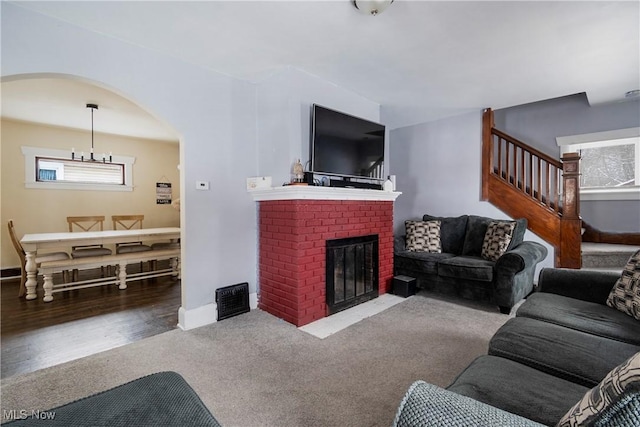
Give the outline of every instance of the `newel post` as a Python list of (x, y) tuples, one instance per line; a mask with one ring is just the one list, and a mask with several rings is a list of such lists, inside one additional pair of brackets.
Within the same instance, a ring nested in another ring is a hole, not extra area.
[(483, 111), (482, 142), (482, 175), (481, 196), (481, 200), (488, 200), (489, 196), (489, 178), (493, 165), (492, 142), (492, 130), (494, 126), (494, 116), (493, 112), (489, 107)]
[(562, 204), (562, 214), (560, 228), (560, 241), (559, 252), (556, 256), (556, 266), (564, 268), (581, 268), (581, 230), (582, 222), (580, 216), (579, 178), (580, 174), (579, 170), (580, 156), (578, 153), (566, 153), (561, 159), (563, 163), (562, 189), (563, 193)]

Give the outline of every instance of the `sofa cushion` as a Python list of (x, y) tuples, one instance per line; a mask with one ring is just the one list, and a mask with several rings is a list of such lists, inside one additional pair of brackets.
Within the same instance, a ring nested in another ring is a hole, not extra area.
[[(566, 413), (557, 424), (558, 427), (569, 427), (601, 425), (630, 426), (640, 426), (640, 352), (615, 368), (595, 387), (588, 391), (579, 402)], [(615, 419), (619, 421), (612, 422)]]
[(440, 236), (442, 248), (442, 252), (460, 255), (462, 252), (463, 245), (466, 232), (468, 215), (456, 217), (437, 217), (426, 214), (422, 217), (424, 221), (439, 220), (441, 223), (441, 232)]
[(514, 229), (516, 225), (514, 221), (492, 221), (488, 226), (484, 238), (481, 254), (482, 258), (492, 261), (497, 261), (505, 252), (511, 241)]
[(513, 232), (511, 241), (507, 249), (508, 251), (514, 248), (519, 245), (524, 241), (524, 237), (526, 232), (528, 228), (528, 220), (525, 218), (519, 218), (514, 220), (516, 224), (515, 228)]
[(612, 289), (606, 301), (607, 305), (633, 317), (640, 321), (640, 249), (631, 256), (624, 269), (621, 276)]
[(639, 346), (586, 333), (547, 322), (524, 317), (517, 317), (509, 320), (495, 333), (489, 344), (489, 354), (507, 358), (570, 381), (589, 387), (595, 386), (616, 366), (622, 363), (640, 350)]
[(493, 275), (495, 263), (479, 257), (459, 256), (439, 260), (437, 268), (438, 275), (444, 277), (456, 278), (489, 282), (493, 281)]
[(440, 237), (440, 221), (422, 221), (409, 220), (405, 221), (406, 243), (406, 250), (412, 252), (420, 252), (441, 253), (442, 251)]
[[(29, 426), (74, 427), (86, 426), (99, 427), (141, 427), (145, 426), (180, 427), (188, 426), (211, 427), (220, 427), (220, 423), (215, 418), (195, 391), (180, 374), (172, 371), (166, 371), (151, 374), (105, 391), (94, 394), (46, 411), (28, 411), (28, 417), (19, 417), (7, 423), (3, 422), (2, 426), (14, 426), (25, 427)], [(43, 418), (37, 414), (52, 416)]]
[(399, 405), (392, 427), (439, 427), (443, 426), (454, 427), (485, 426), (524, 427), (544, 427), (543, 425), (459, 394), (441, 388), (423, 381), (417, 381), (412, 384)]
[(439, 253), (417, 252), (402, 251), (394, 255), (394, 268), (397, 273), (408, 274), (409, 276), (411, 272), (432, 275), (438, 275), (438, 270), (437, 265), (439, 261), (456, 256), (448, 253)]
[(640, 346), (640, 322), (629, 316), (619, 311), (602, 304), (594, 303), (544, 292), (538, 292), (529, 296), (525, 302), (518, 309), (516, 316), (534, 318), (596, 335), (629, 343)]
[(554, 425), (590, 388), (554, 376), (505, 358), (486, 355), (475, 359), (454, 381), (447, 389), (462, 395), (470, 397), (501, 409), (547, 425)]
[[(484, 239), (487, 229), (490, 223), (496, 220), (492, 218), (470, 215), (467, 222), (467, 230), (465, 234), (462, 252), (462, 255), (477, 256), (481, 256)], [(516, 225), (512, 235), (512, 238), (507, 248), (507, 251), (522, 243), (528, 224), (526, 219), (522, 218), (515, 220)]]

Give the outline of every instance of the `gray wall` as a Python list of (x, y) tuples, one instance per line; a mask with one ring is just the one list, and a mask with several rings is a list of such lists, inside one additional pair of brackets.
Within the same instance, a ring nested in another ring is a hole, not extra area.
[[(246, 193), (246, 177), (255, 175), (257, 161), (255, 127), (255, 86), (190, 64), (28, 11), (16, 5), (2, 2), (2, 78), (22, 78), (51, 74), (83, 79), (126, 96), (174, 129), (180, 138), (182, 254), (182, 305), (179, 315), (181, 327), (190, 328), (215, 321), (215, 288), (248, 281), (254, 293), (256, 285), (255, 204)], [(198, 180), (211, 182), (210, 191), (197, 191), (195, 185)]]
[[(180, 140), (182, 255), (182, 305), (179, 312), (179, 325), (188, 330), (215, 321), (215, 289), (241, 282), (248, 282), (252, 296), (257, 292), (257, 206), (246, 190), (246, 178), (258, 175), (272, 176), (274, 186), (290, 180), (292, 163), (298, 158), (308, 161), (311, 107), (314, 102), (374, 121), (380, 121), (380, 106), (356, 94), (293, 68), (287, 68), (256, 84), (236, 79), (26, 10), (17, 5), (3, 1), (1, 19), (2, 79), (52, 75), (82, 79), (125, 96), (174, 129)], [(210, 181), (210, 191), (196, 191), (195, 181)]]
[[(402, 193), (395, 202), (394, 211), (394, 234), (399, 235), (404, 234), (404, 221), (408, 219), (420, 219), (424, 213), (441, 216), (456, 216), (467, 214), (486, 216), (498, 219), (509, 219), (507, 215), (488, 202), (481, 201), (481, 151), (482, 111), (413, 126), (396, 129), (390, 132), (390, 172), (396, 175), (396, 189)], [(524, 239), (540, 242), (547, 247), (549, 254), (538, 268), (553, 266), (553, 248), (534, 234), (528, 231)]]
[(272, 176), (273, 184), (277, 186), (290, 181), (292, 168), (296, 159), (300, 159), (306, 170), (309, 169), (311, 125), (311, 107), (314, 103), (375, 122), (380, 121), (380, 105), (352, 92), (292, 67), (288, 67), (257, 85), (257, 113), (258, 165), (258, 175), (263, 176)]
[[(560, 149), (556, 142), (556, 137), (575, 135), (635, 127), (640, 127), (640, 101), (629, 101), (596, 106), (590, 106), (584, 93), (570, 96), (497, 110), (494, 115), (496, 128), (503, 131), (557, 159), (560, 157)], [(640, 200), (621, 200), (591, 201), (581, 200), (581, 217), (588, 223), (603, 231), (628, 232), (640, 232)]]

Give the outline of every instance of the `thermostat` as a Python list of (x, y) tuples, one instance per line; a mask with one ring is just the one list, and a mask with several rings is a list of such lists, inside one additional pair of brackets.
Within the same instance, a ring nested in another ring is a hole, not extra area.
[(196, 189), (199, 190), (209, 190), (209, 182), (207, 181), (196, 181)]

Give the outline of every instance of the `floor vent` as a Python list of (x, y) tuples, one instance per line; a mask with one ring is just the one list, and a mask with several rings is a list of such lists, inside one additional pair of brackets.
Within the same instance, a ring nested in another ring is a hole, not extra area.
[(248, 285), (246, 282), (217, 289), (215, 298), (217, 305), (218, 321), (250, 311)]

